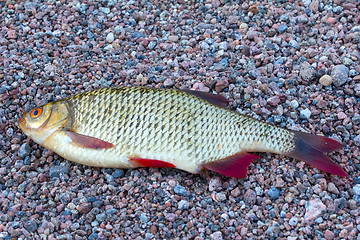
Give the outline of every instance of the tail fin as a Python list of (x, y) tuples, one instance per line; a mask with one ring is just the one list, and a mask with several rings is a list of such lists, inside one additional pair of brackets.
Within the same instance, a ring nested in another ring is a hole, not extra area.
[(322, 153), (330, 152), (343, 147), (340, 143), (336, 141), (326, 137), (314, 135), (296, 131), (292, 131), (295, 135), (295, 146), (294, 150), (286, 155), (296, 159), (301, 160), (319, 169), (332, 174), (345, 177), (348, 176), (341, 168), (328, 157)]

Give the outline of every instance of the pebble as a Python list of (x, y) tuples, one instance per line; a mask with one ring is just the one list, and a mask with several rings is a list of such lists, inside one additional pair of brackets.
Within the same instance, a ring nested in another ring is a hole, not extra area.
[(289, 221), (289, 225), (292, 226), (296, 226), (298, 222), (299, 219), (296, 217), (295, 216), (291, 217), (291, 219)]
[(316, 73), (313, 67), (307, 62), (303, 62), (300, 67), (300, 75), (302, 79), (306, 81), (310, 81), (314, 79), (316, 75)]
[(320, 84), (326, 87), (330, 86), (331, 85), (333, 81), (331, 76), (326, 74), (322, 76), (319, 80)]
[(209, 191), (214, 191), (218, 189), (221, 189), (222, 184), (221, 179), (220, 177), (215, 177), (211, 179), (210, 178), (209, 185)]
[(185, 189), (186, 188), (180, 185), (176, 185), (174, 188), (174, 192), (179, 195), (182, 196), (187, 196), (188, 194), (187, 190)]
[(324, 234), (325, 239), (328, 240), (333, 240), (335, 238), (335, 234), (331, 231), (327, 229)]
[(51, 178), (56, 177), (60, 177), (61, 174), (68, 174), (69, 172), (69, 168), (67, 166), (59, 165), (57, 166), (53, 166), (50, 168), (49, 175)]
[(268, 191), (268, 194), (271, 199), (275, 200), (279, 198), (280, 196), (280, 191), (279, 189), (275, 187), (271, 187)]
[(306, 210), (304, 218), (305, 221), (308, 222), (315, 219), (325, 213), (326, 209), (326, 205), (323, 204), (320, 199), (314, 199), (307, 202), (305, 208)]
[(181, 200), (178, 204), (178, 208), (182, 210), (187, 210), (189, 207), (189, 202), (185, 200)]
[(212, 70), (217, 71), (223, 71), (227, 68), (229, 64), (227, 58), (222, 59), (220, 62), (214, 64), (211, 68)]
[(357, 195), (359, 195), (360, 197), (360, 184), (356, 184), (353, 188), (354, 189), (352, 189), (354, 194)]
[(18, 153), (19, 157), (24, 158), (27, 156), (29, 156), (30, 152), (31, 152), (31, 148), (29, 144), (27, 143), (23, 143), (20, 147), (18, 151)]
[(335, 65), (331, 72), (331, 76), (333, 80), (334, 85), (337, 87), (339, 87), (346, 83), (348, 79), (349, 69), (344, 65)]
[(339, 190), (337, 188), (334, 183), (330, 182), (328, 185), (327, 190), (332, 193), (337, 194), (339, 194)]
[(164, 213), (165, 217), (165, 219), (171, 222), (172, 222), (176, 219), (176, 215), (173, 213)]
[(216, 231), (218, 232), (215, 232), (210, 235), (210, 239), (213, 240), (222, 240), (223, 239), (222, 234), (222, 232), (220, 231)]
[(115, 37), (113, 32), (110, 32), (106, 37), (106, 41), (110, 43), (112, 43), (114, 41)]
[(307, 108), (303, 109), (300, 111), (300, 119), (307, 120), (309, 120), (311, 115), (311, 111)]

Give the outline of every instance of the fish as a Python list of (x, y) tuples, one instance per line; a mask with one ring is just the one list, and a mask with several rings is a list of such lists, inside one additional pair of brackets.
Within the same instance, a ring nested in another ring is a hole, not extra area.
[(220, 95), (190, 90), (166, 89), (159, 89), (144, 87), (109, 87), (81, 93), (36, 107), (25, 113), (18, 121), (19, 126), (23, 132), (35, 142), (69, 160), (80, 164), (95, 167), (131, 169), (141, 167), (176, 168), (195, 174), (203, 169), (207, 169), (229, 177), (242, 178), (246, 177), (248, 167), (258, 157), (255, 152), (269, 152), (301, 160), (322, 171), (344, 177), (349, 175), (325, 154), (341, 148), (342, 144), (330, 138), (282, 128), (260, 121), (227, 108), (228, 100)]

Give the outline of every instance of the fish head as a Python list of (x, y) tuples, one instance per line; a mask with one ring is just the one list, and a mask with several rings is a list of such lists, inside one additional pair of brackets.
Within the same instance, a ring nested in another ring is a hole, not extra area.
[(25, 112), (21, 118), (18, 121), (19, 126), (24, 133), (31, 138), (36, 142), (41, 145), (45, 142), (47, 138), (55, 132), (60, 130), (64, 127), (71, 117), (68, 105), (65, 101), (59, 101), (46, 104), (39, 107), (34, 108), (29, 111)]

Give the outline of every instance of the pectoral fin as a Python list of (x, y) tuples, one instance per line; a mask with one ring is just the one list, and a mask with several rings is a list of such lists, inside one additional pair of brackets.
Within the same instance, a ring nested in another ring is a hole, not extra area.
[(238, 178), (242, 178), (246, 177), (247, 171), (247, 169), (251, 162), (260, 157), (246, 152), (242, 152), (237, 154), (236, 154), (226, 158), (211, 162), (204, 164), (203, 167), (216, 172), (222, 174), (226, 176)]
[(79, 147), (91, 149), (105, 149), (115, 147), (115, 145), (111, 143), (104, 141), (100, 139), (84, 135), (70, 131), (67, 130), (63, 132), (72, 140), (72, 144), (73, 144)]

